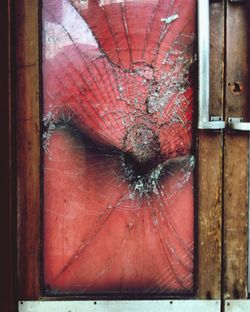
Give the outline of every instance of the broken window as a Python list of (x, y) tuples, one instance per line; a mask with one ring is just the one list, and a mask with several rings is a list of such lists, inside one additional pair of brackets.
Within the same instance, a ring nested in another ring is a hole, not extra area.
[(160, 295), (192, 293), (194, 289), (194, 190), (193, 173), (195, 162), (193, 151), (193, 115), (194, 89), (192, 80), (194, 64), (196, 59), (194, 51), (196, 0), (43, 0), (42, 21), (43, 33), (43, 117), (44, 179), (43, 183), (44, 227), (43, 244), (44, 290), (46, 294), (125, 294)]

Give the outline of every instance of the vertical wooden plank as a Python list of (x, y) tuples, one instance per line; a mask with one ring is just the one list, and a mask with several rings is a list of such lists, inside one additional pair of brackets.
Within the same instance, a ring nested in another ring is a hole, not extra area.
[(0, 123), (1, 127), (0, 136), (1, 147), (0, 160), (1, 205), (0, 214), (1, 225), (0, 230), (0, 243), (1, 247), (0, 268), (1, 266), (0, 281), (1, 290), (0, 297), (0, 311), (14, 312), (17, 308), (16, 299), (16, 293), (15, 282), (16, 272), (15, 249), (16, 245), (15, 226), (14, 191), (14, 179), (13, 175), (14, 169), (14, 149), (13, 147), (14, 141), (12, 125), (14, 120), (13, 116), (12, 103), (12, 64), (12, 14), (10, 1), (0, 1), (0, 19), (1, 23), (0, 32), (1, 43), (0, 56), (0, 106)]
[[(244, 132), (232, 133), (228, 132), (225, 136), (224, 183), (224, 258), (223, 256), (225, 270), (224, 279), (224, 298), (229, 299), (247, 298), (247, 231), (248, 197), (248, 133)], [(235, 4), (227, 3), (227, 50), (226, 54), (227, 58), (226, 71), (226, 118), (231, 117), (243, 117), (246, 121), (250, 117), (246, 110), (249, 110), (248, 95), (247, 93), (249, 77), (248, 50), (247, 38), (248, 28), (247, 22), (248, 16), (248, 4), (244, 3)]]
[[(220, 299), (221, 295), (221, 245), (222, 205), (222, 154), (223, 136), (221, 132), (213, 133), (212, 132), (200, 131), (199, 135), (198, 154), (198, 234), (198, 297), (204, 299)], [(223, 100), (224, 78), (224, 6), (223, 2), (210, 4), (210, 91), (210, 115), (217, 116), (223, 116)]]
[(18, 295), (20, 299), (38, 299), (40, 290), (39, 281), (40, 272), (39, 268), (40, 258), (40, 213), (39, 209), (40, 193), (40, 176), (39, 172), (40, 156), (39, 127), (39, 53), (38, 0), (17, 0), (15, 4), (16, 34), (16, 64), (17, 70), (16, 74), (17, 92), (16, 98), (17, 114), (17, 188), (18, 224)]

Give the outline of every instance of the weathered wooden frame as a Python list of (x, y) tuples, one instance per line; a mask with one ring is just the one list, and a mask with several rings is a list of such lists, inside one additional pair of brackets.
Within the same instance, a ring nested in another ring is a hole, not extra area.
[[(199, 279), (198, 293), (200, 298), (220, 298), (221, 294), (221, 264), (222, 242), (222, 188), (223, 144), (223, 135), (222, 131), (212, 132), (204, 130), (199, 132), (198, 165), (198, 251), (199, 255), (198, 260), (198, 281)], [(210, 114), (214, 116), (223, 116), (224, 90), (224, 52), (225, 48), (224, 35), (224, 25), (225, 21), (224, 10), (224, 1), (210, 4), (210, 97)]]
[(16, 112), (17, 136), (16, 140), (17, 144), (17, 207), (18, 255), (17, 259), (18, 277), (18, 298), (33, 299), (39, 298), (40, 294), (40, 223), (40, 201), (41, 197), (40, 190), (40, 117), (39, 104), (40, 100), (39, 45), (39, 2), (36, 0), (15, 1), (15, 23), (16, 61)]
[[(15, 2), (16, 83), (16, 125), (17, 135), (16, 139), (17, 145), (17, 206), (18, 256), (17, 260), (18, 268), (18, 292), (17, 299), (24, 300), (38, 300), (41, 296), (40, 278), (41, 236), (41, 224), (40, 203), (41, 199), (40, 180), (40, 166), (41, 162), (40, 145), (40, 113), (39, 102), (41, 97), (40, 90), (40, 42), (39, 38), (40, 28), (40, 9), (38, 0), (20, 0)], [(225, 196), (223, 197), (223, 179), (227, 184), (226, 170), (223, 177), (223, 142), (229, 144), (230, 139), (224, 138), (222, 133), (211, 133), (204, 131), (200, 131), (198, 137), (198, 160), (197, 164), (198, 172), (197, 176), (198, 190), (197, 232), (198, 238), (197, 251), (197, 299), (220, 299), (222, 290), (226, 284), (231, 298), (234, 297), (232, 287), (228, 281), (227, 274), (222, 274), (222, 257), (226, 266), (226, 273), (229, 269), (225, 260), (232, 245), (225, 229), (234, 216), (229, 215), (230, 207), (225, 209), (224, 226), (222, 222), (223, 202), (227, 203), (227, 192), (224, 187)], [(225, 17), (224, 10), (225, 1), (211, 3), (211, 46), (211, 111), (213, 115), (223, 115), (224, 93), (224, 53), (225, 49), (224, 42)], [(244, 252), (239, 261), (233, 264), (240, 268), (246, 261), (246, 255)], [(240, 236), (235, 234), (234, 241), (242, 241), (243, 247), (246, 241), (246, 234)], [(239, 296), (244, 298), (245, 292), (239, 290)], [(245, 137), (242, 141), (243, 146), (247, 146)], [(239, 276), (245, 280), (245, 271)], [(246, 162), (243, 158), (244, 164), (246, 169)], [(223, 241), (226, 247), (222, 248)], [(243, 204), (244, 213), (246, 208)], [(232, 276), (234, 272), (228, 274)]]
[[(223, 215), (223, 267), (224, 271), (223, 278), (223, 295), (224, 299), (244, 299), (248, 297), (247, 282), (248, 236), (248, 170), (249, 166), (248, 161), (248, 150), (249, 136), (248, 132), (228, 132), (224, 136), (224, 147), (223, 200), (224, 204)], [(226, 19), (226, 30), (227, 46), (226, 50), (225, 93), (225, 120), (229, 117), (242, 117), (248, 121), (250, 116), (249, 107), (249, 91), (248, 84), (250, 76), (249, 67), (249, 22), (248, 13), (250, 10), (250, 6), (248, 2), (238, 4), (227, 2)], [(239, 94), (233, 92), (233, 88), (234, 82), (241, 82), (245, 89)]]

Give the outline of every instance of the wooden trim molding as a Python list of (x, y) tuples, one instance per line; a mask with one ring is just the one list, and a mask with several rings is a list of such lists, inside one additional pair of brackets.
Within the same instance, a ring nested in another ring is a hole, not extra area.
[(18, 297), (24, 299), (38, 299), (40, 292), (40, 208), (40, 132), (39, 109), (39, 7), (38, 0), (19, 0), (15, 2), (15, 19), (16, 23), (15, 27), (16, 57), (16, 86), (17, 92), (16, 99), (17, 147), (18, 156), (17, 165), (17, 198), (18, 218), (17, 222), (18, 234)]
[[(198, 160), (197, 164), (198, 168), (198, 264), (198, 297), (205, 299), (221, 299), (221, 245), (222, 213), (222, 180), (223, 152), (222, 148), (223, 144), (223, 136), (222, 132), (214, 132), (200, 131), (199, 135), (198, 152)], [(210, 105), (210, 113), (214, 116), (223, 116), (224, 76), (224, 2), (210, 3)]]

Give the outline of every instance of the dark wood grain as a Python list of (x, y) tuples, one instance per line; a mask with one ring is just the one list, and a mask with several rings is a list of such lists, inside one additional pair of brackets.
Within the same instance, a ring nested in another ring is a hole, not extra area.
[(14, 141), (13, 134), (13, 128), (14, 122), (12, 106), (12, 97), (11, 93), (12, 87), (12, 79), (11, 75), (12, 71), (12, 39), (11, 35), (12, 27), (12, 15), (10, 1), (1, 1), (0, 6), (0, 19), (1, 23), (0, 32), (1, 43), (0, 56), (0, 116), (0, 123), (1, 127), (0, 136), (1, 147), (0, 158), (0, 176), (1, 190), (0, 195), (1, 201), (0, 218), (1, 222), (0, 231), (0, 243), (1, 247), (0, 268), (0, 284), (1, 288), (0, 301), (0, 311), (5, 311), (12, 312), (16, 311), (16, 290), (15, 286), (16, 276), (16, 263), (15, 259), (16, 251), (15, 224), (14, 191), (15, 187), (14, 178), (14, 150), (13, 145)]
[(40, 175), (39, 171), (40, 159), (39, 122), (39, 50), (38, 1), (30, 0), (23, 0), (15, 2), (16, 38), (16, 83), (17, 93), (16, 97), (17, 121), (17, 196), (18, 218), (18, 295), (19, 299), (38, 299), (40, 292), (40, 204)]
[[(220, 299), (221, 295), (221, 242), (222, 212), (222, 156), (223, 136), (221, 132), (213, 133), (212, 132), (200, 131), (199, 135), (198, 152), (198, 214), (198, 297), (202, 299)], [(210, 4), (210, 101), (210, 115), (219, 116), (223, 116), (223, 99), (224, 77), (224, 7), (223, 2)]]
[[(247, 298), (247, 237), (248, 193), (247, 179), (248, 177), (248, 133), (239, 132), (237, 133), (225, 133), (225, 140), (224, 173), (224, 245), (223, 252), (224, 268), (225, 272), (224, 277), (224, 297), (232, 299)], [(249, 108), (248, 86), (249, 78), (248, 41), (247, 33), (249, 28), (248, 21), (249, 4), (243, 3), (239, 5), (227, 4), (227, 50), (226, 55), (227, 59), (226, 70), (226, 117), (242, 117), (247, 121), (250, 115), (246, 113)], [(234, 82), (240, 82), (244, 89), (238, 95), (234, 91)]]

